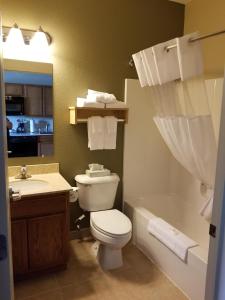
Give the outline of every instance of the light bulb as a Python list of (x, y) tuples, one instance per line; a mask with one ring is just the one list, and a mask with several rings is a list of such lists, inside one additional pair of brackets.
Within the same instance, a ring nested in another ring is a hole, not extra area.
[(30, 42), (31, 52), (31, 56), (32, 56), (34, 60), (41, 61), (48, 61), (49, 59), (49, 46), (47, 38), (45, 32), (42, 30), (41, 26), (37, 32), (36, 31)]
[(11, 28), (4, 44), (4, 57), (6, 58), (23, 59), (24, 57), (24, 49), (25, 45), (23, 36), (21, 31), (15, 23), (14, 27)]
[(11, 28), (7, 37), (6, 42), (8, 45), (16, 47), (23, 47), (25, 45), (23, 36), (21, 31), (15, 23), (14, 27)]

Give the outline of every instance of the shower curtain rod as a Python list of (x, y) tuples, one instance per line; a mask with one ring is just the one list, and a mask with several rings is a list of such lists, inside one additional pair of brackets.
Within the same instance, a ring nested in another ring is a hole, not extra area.
[[(190, 38), (189, 41), (191, 43), (197, 41), (202, 40), (215, 36), (223, 34), (225, 34), (225, 30), (220, 30), (222, 31), (218, 31), (213, 33), (202, 35), (198, 37), (194, 38)], [(165, 51), (171, 51), (169, 50), (177, 47), (177, 45), (175, 44), (170, 46), (165, 47)], [(129, 62), (129, 64), (132, 68), (134, 66), (134, 62), (132, 58)]]

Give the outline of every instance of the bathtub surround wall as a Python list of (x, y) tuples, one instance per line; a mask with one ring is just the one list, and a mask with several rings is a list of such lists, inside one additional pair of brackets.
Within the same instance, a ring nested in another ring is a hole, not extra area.
[[(185, 25), (184, 30), (185, 34), (193, 32), (197, 30), (202, 34), (205, 34), (225, 29), (225, 20), (224, 16), (225, 6), (225, 0), (210, 1), (212, 0), (198, 0), (196, 1), (191, 1), (186, 5), (185, 12)], [(223, 34), (219, 36), (202, 41), (203, 49), (204, 60), (205, 70), (205, 74), (211, 77), (218, 77), (223, 76), (224, 71), (225, 57), (224, 55), (225, 51), (225, 38)]]
[[(155, 261), (164, 271), (171, 278), (187, 293), (192, 296), (191, 299), (203, 299), (205, 278), (208, 253), (209, 237), (208, 232), (209, 224), (199, 214), (200, 209), (206, 200), (202, 195), (200, 191), (200, 182), (192, 176), (174, 159), (159, 133), (154, 123), (153, 118), (154, 115), (152, 94), (149, 88), (141, 88), (138, 80), (127, 79), (126, 82), (126, 101), (129, 106), (129, 122), (125, 130), (124, 161), (124, 192), (125, 210), (132, 219), (134, 216), (134, 240), (146, 254), (151, 256)], [(187, 268), (178, 262), (176, 263), (177, 258), (172, 257), (172, 261), (181, 269), (180, 274), (187, 274), (179, 278), (173, 273), (174, 267), (164, 258), (172, 255), (166, 249), (160, 248), (158, 242), (152, 242), (152, 238), (147, 239), (148, 234), (146, 229), (149, 212), (164, 219), (169, 223), (197, 242), (199, 246), (191, 250), (191, 259), (198, 260), (195, 264), (196, 270), (195, 275), (198, 280), (194, 280), (196, 289), (189, 285), (190, 281), (187, 279), (193, 271), (189, 266), (193, 266), (189, 259)], [(210, 105), (216, 136), (218, 141), (218, 131), (219, 127), (222, 95), (223, 79), (211, 80), (206, 81), (207, 90), (209, 94)], [(144, 213), (144, 218), (138, 213), (139, 209)], [(197, 258), (192, 257), (193, 252)], [(156, 246), (149, 247), (151, 244)], [(162, 251), (162, 255), (158, 254)], [(196, 275), (200, 271), (199, 276)]]
[[(108, 168), (117, 173), (122, 179), (123, 167), (123, 125), (119, 124), (117, 143), (117, 149), (112, 151), (90, 151), (87, 147), (87, 129), (85, 124), (74, 126), (69, 125), (69, 114), (68, 107), (74, 105), (76, 97), (84, 96), (88, 88), (114, 93), (122, 101), (124, 93), (124, 81), (125, 77), (137, 78), (135, 68), (130, 68), (128, 64), (131, 54), (154, 44), (182, 35), (183, 31), (184, 6), (164, 0), (143, 0), (141, 4), (138, 0), (111, 1), (71, 0), (64, 2), (49, 0), (42, 1), (16, 0), (12, 2), (5, 0), (1, 0), (0, 5), (4, 25), (10, 26), (16, 22), (23, 28), (36, 28), (40, 25), (53, 36), (53, 42), (51, 49), (53, 54), (54, 102), (54, 129), (55, 133), (54, 144), (54, 157), (42, 158), (9, 159), (9, 165), (33, 164), (38, 163), (60, 162), (60, 170), (63, 176), (73, 185), (75, 183), (73, 179), (76, 174), (81, 174), (87, 167), (88, 163), (96, 162), (104, 164)], [(117, 198), (117, 207), (121, 205), (122, 185), (120, 182)], [(73, 209), (73, 217), (80, 214), (78, 207)]]

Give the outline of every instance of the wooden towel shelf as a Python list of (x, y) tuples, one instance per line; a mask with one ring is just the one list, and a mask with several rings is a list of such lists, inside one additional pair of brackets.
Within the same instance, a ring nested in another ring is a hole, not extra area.
[(76, 124), (83, 123), (87, 122), (87, 119), (92, 116), (103, 116), (101, 117), (108, 116), (115, 116), (118, 120), (119, 122), (123, 122), (127, 123), (128, 121), (128, 108), (101, 108), (83, 107), (69, 107), (70, 115), (70, 124), (74, 125)]

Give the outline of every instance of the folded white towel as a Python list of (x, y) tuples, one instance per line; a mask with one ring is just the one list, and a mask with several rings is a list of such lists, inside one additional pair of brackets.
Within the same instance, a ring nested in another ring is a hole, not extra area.
[(105, 104), (104, 103), (94, 102), (89, 102), (86, 98), (82, 98), (78, 97), (77, 100), (76, 106), (79, 107), (92, 107), (101, 108), (105, 108)]
[(128, 107), (126, 103), (122, 101), (116, 101), (116, 102), (108, 104), (106, 104), (106, 108), (127, 108)]
[(99, 150), (104, 149), (104, 137), (105, 127), (105, 123), (103, 118), (99, 116), (95, 116), (88, 118), (88, 146), (90, 149), (91, 150)]
[(157, 71), (159, 83), (162, 85), (164, 83), (172, 81), (176, 79), (180, 78), (180, 73), (178, 61), (177, 49), (175, 48), (172, 49), (168, 51), (165, 50), (167, 46), (170, 46), (176, 44), (176, 40), (174, 39), (163, 43), (161, 43), (153, 47), (152, 48), (153, 53)]
[(198, 37), (198, 33), (196, 32), (181, 37), (176, 39), (177, 45), (178, 60), (179, 64), (180, 72), (180, 76), (183, 81), (192, 77), (194, 77), (203, 74), (204, 69), (203, 66), (203, 57), (202, 53), (201, 44), (199, 41), (191, 42), (189, 42), (189, 39)]
[(152, 76), (150, 68), (146, 59), (146, 57), (144, 51), (140, 51), (140, 53), (143, 64), (144, 71), (146, 75), (148, 86), (152, 86), (153, 84)]
[(159, 81), (156, 66), (153, 51), (152, 47), (151, 47), (142, 51), (143, 55), (143, 61), (144, 65), (146, 64), (148, 74), (150, 74), (151, 78), (152, 85), (156, 85), (159, 84)]
[(197, 243), (172, 226), (166, 222), (162, 219), (157, 217), (149, 220), (148, 227), (148, 232), (152, 234), (154, 236), (159, 240), (171, 250), (180, 258), (184, 261), (186, 261), (187, 257), (188, 249), (189, 249), (198, 245)]
[(143, 63), (141, 53), (139, 52), (137, 53), (132, 55), (133, 60), (135, 65), (139, 80), (141, 87), (149, 86), (148, 85), (147, 78)]
[(104, 149), (116, 149), (117, 130), (117, 118), (116, 118), (113, 116), (106, 116), (108, 117), (104, 117), (105, 127), (104, 144)]
[(101, 92), (89, 89), (88, 88), (87, 100), (91, 102), (109, 103), (113, 103), (116, 102), (116, 98), (115, 95), (109, 93)]

